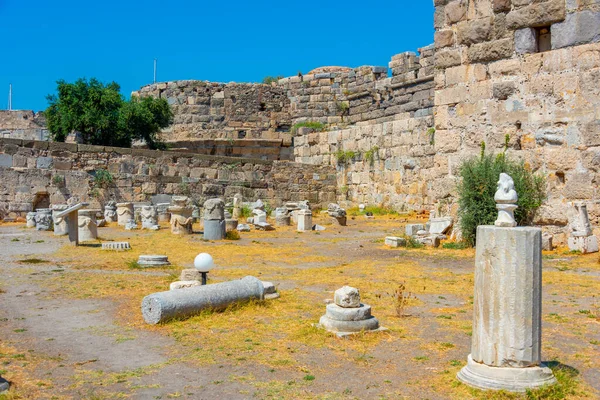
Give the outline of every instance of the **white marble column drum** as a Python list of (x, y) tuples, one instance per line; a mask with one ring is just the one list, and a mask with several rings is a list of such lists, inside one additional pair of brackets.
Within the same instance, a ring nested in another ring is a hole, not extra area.
[(526, 227), (513, 228), (493, 226), (479, 226), (477, 230), (477, 239), (472, 347), (467, 366), (459, 372), (458, 377), (462, 382), (481, 389), (501, 389), (518, 392), (556, 382), (551, 370), (544, 366), (541, 362), (542, 262), (541, 256), (542, 232), (540, 228)]

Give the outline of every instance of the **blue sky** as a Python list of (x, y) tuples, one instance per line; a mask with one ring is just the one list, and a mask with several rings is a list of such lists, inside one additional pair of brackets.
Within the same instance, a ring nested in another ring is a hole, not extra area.
[(258, 82), (268, 75), (292, 76), (325, 65), (359, 66), (364, 65), (386, 65), (393, 54), (414, 50), (433, 42), (433, 0), (384, 0), (371, 3), (363, 0), (329, 1), (247, 1), (157, 0), (0, 0), (0, 35), (2, 39), (0, 65), (0, 109), (7, 109), (9, 83), (13, 83), (13, 109), (43, 110), (48, 106), (44, 96), (55, 91), (57, 79), (73, 81), (80, 77), (95, 77), (105, 82), (115, 81), (121, 85), (122, 92), (127, 99), (132, 91), (153, 82), (153, 58), (158, 58), (158, 81), (194, 79), (224, 82)]

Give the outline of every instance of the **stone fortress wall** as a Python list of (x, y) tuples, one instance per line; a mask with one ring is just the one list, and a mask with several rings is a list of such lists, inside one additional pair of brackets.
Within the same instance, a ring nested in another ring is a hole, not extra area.
[(45, 119), (41, 113), (35, 113), (30, 110), (0, 110), (0, 138), (11, 138), (31, 140), (48, 140), (49, 136), (45, 124)]
[[(325, 67), (269, 84), (227, 84), (198, 81), (182, 81), (159, 83), (141, 88), (135, 95), (166, 98), (175, 111), (175, 124), (162, 134), (175, 150), (218, 156), (251, 157), (266, 160), (293, 160), (304, 165), (337, 169), (336, 200), (348, 204), (380, 204), (400, 210), (435, 209), (440, 214), (455, 214), (457, 169), (463, 159), (479, 154), (481, 142), (485, 141), (488, 152), (501, 152), (507, 134), (510, 139), (508, 153), (547, 177), (549, 196), (536, 221), (556, 234), (564, 234), (569, 200), (587, 200), (593, 225), (600, 224), (597, 175), (600, 164), (600, 0), (435, 0), (435, 43), (414, 53), (402, 53), (392, 57), (388, 67), (366, 66), (355, 68)], [(294, 124), (309, 121), (327, 124), (324, 133), (303, 127), (291, 134)]]
[[(143, 150), (12, 139), (0, 139), (0, 218), (18, 216), (37, 208), (47, 207), (51, 204), (64, 204), (71, 197), (90, 203), (90, 208), (101, 208), (108, 200), (142, 202), (150, 201), (154, 196), (179, 194), (189, 196), (200, 204), (209, 197), (222, 197), (230, 200), (236, 192), (242, 193), (245, 201), (254, 201), (261, 199), (275, 207), (287, 201), (309, 200), (317, 206), (324, 206), (335, 200), (336, 186), (335, 170), (328, 166), (304, 165), (283, 161), (268, 161), (257, 159), (207, 156), (180, 152)], [(99, 169), (107, 169), (114, 178), (113, 182), (104, 186), (96, 184), (94, 177)]]
[(507, 134), (510, 138), (509, 154), (514, 158), (524, 160), (531, 169), (546, 175), (548, 184), (548, 199), (542, 208), (535, 223), (546, 226), (549, 231), (558, 234), (558, 242), (564, 242), (567, 220), (567, 202), (586, 199), (594, 227), (600, 224), (599, 186), (600, 169), (600, 0), (553, 0), (537, 1), (515, 0), (480, 0), (475, 2), (436, 0), (435, 24), (436, 68), (435, 85), (435, 161), (447, 171), (438, 181), (445, 185), (454, 185), (460, 160), (480, 153), (480, 142), (485, 141), (488, 151), (500, 152)]
[[(455, 214), (457, 169), (463, 159), (479, 155), (483, 140), (488, 152), (502, 152), (506, 135), (510, 137), (508, 153), (516, 159), (525, 161), (527, 166), (547, 177), (549, 195), (535, 222), (554, 234), (557, 242), (564, 242), (570, 201), (587, 200), (593, 226), (600, 225), (600, 206), (598, 189), (600, 165), (600, 13), (600, 0), (551, 0), (541, 1), (519, 0), (436, 0), (434, 59), (432, 90), (434, 101), (432, 107), (416, 112), (396, 113), (390, 121), (374, 116), (370, 120), (362, 119), (353, 126), (323, 133), (308, 133), (302, 138), (295, 138), (296, 162), (337, 166), (338, 172), (339, 198), (354, 203), (386, 204), (398, 209), (433, 209), (442, 214)], [(340, 150), (354, 152), (350, 161), (336, 154)], [(408, 79), (406, 91), (413, 87)], [(425, 110), (434, 115), (424, 116)]]

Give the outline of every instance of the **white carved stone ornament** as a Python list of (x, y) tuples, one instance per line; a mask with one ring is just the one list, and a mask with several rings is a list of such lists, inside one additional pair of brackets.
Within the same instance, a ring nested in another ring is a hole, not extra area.
[(498, 187), (494, 197), (496, 203), (496, 207), (498, 211), (498, 217), (495, 223), (496, 226), (503, 227), (513, 227), (517, 226), (514, 216), (514, 212), (517, 208), (518, 195), (514, 187), (514, 181), (507, 173), (501, 173), (498, 183)]

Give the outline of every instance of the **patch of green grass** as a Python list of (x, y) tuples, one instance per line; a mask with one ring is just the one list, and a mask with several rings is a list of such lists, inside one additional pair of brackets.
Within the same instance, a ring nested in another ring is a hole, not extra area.
[(425, 361), (429, 360), (429, 357), (427, 356), (418, 356), (414, 357), (414, 360), (417, 361)]
[(320, 132), (324, 130), (326, 126), (326, 125), (320, 122), (316, 121), (307, 121), (305, 122), (296, 123), (296, 124), (292, 126), (291, 131), (292, 134), (296, 134), (299, 128), (303, 128), (304, 127), (312, 129), (316, 131), (316, 132)]
[(11, 242), (18, 242), (21, 240), (17, 238), (13, 238), (12, 240), (11, 238)]
[(303, 379), (307, 381), (312, 381), (316, 378), (314, 377), (316, 376), (308, 374), (306, 375), (305, 375)]
[(411, 236), (407, 236), (409, 237), (406, 237), (406, 246), (407, 248), (418, 249), (425, 247), (425, 245), (418, 241), (418, 240)]
[(128, 262), (127, 261), (127, 265), (129, 269), (135, 269), (140, 270), (144, 268), (136, 261), (138, 260), (133, 260)]
[(445, 319), (450, 320), (454, 317), (451, 315), (442, 314), (442, 315), (437, 316), (436, 318), (441, 319)]
[(446, 242), (448, 243), (443, 243), (442, 248), (447, 249), (460, 250), (465, 249), (469, 247), (467, 243), (465, 242)]
[(22, 333), (27, 331), (28, 330), (24, 328), (21, 328), (17, 329), (12, 330), (16, 333)]

